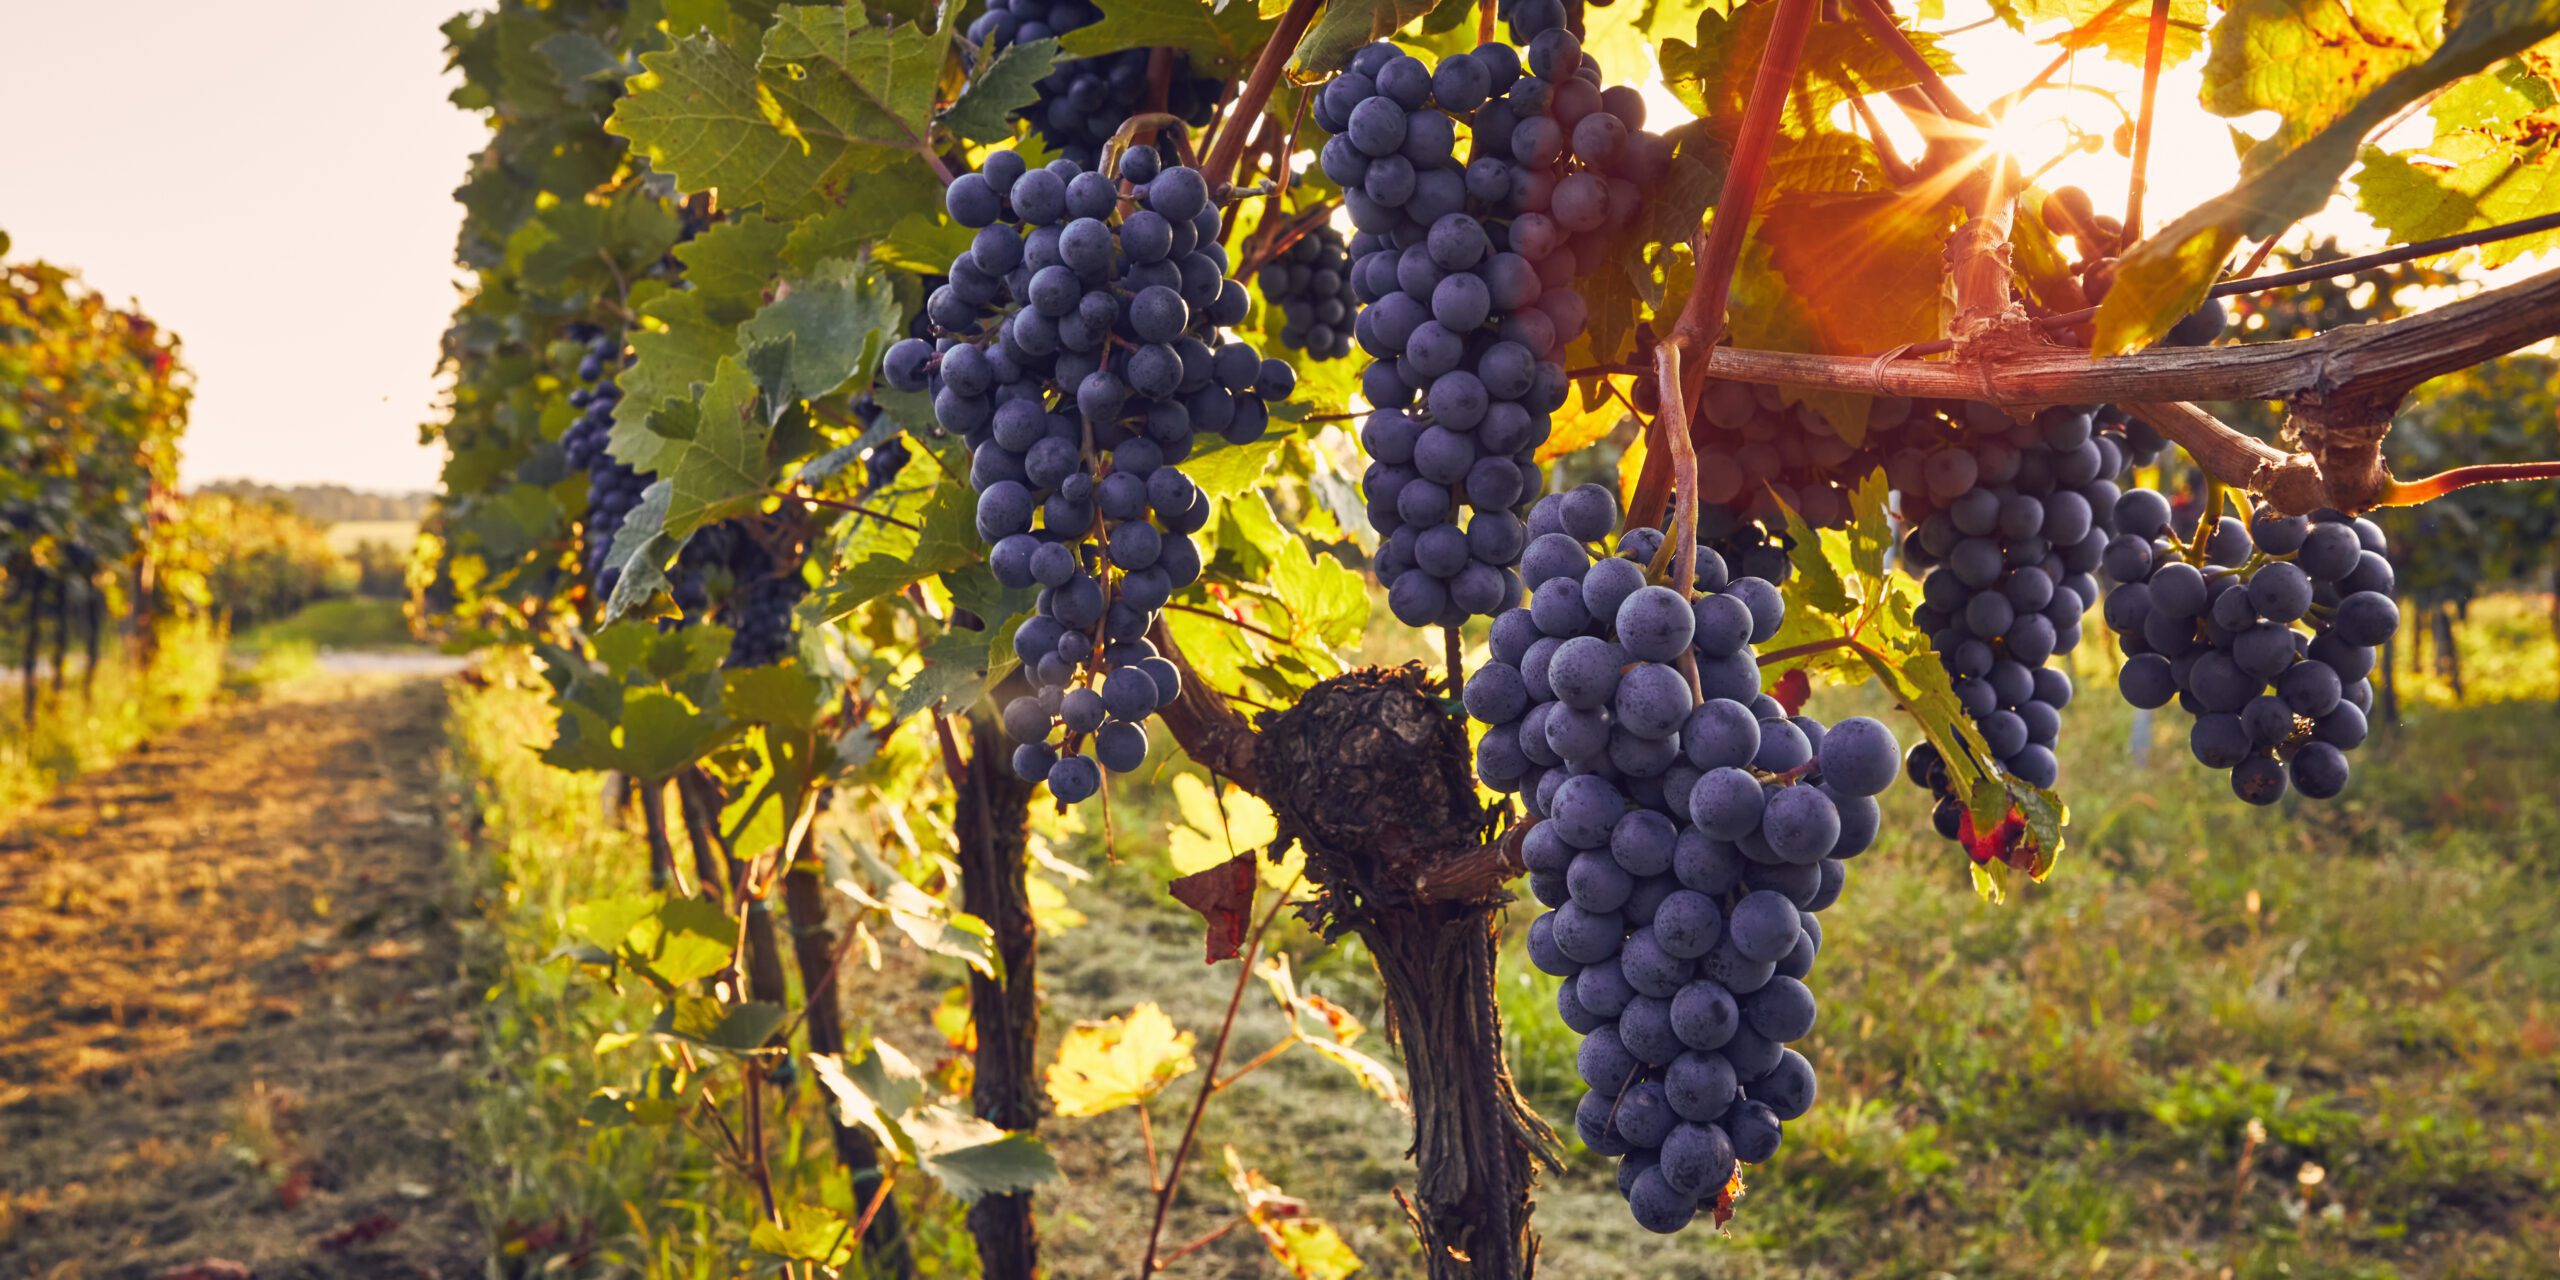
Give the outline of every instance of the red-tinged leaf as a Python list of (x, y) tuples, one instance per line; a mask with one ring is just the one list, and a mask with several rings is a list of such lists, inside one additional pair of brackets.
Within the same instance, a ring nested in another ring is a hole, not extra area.
[(1734, 1215), (1734, 1204), (1745, 1194), (1746, 1188), (1743, 1181), (1741, 1167), (1737, 1166), (1726, 1185), (1719, 1190), (1711, 1209), (1713, 1224), (1720, 1229), (1726, 1225)]
[(1206, 926), (1206, 962), (1213, 963), (1237, 956), (1241, 950), (1250, 915), (1256, 883), (1254, 854), (1246, 851), (1215, 867), (1173, 880), (1170, 887), (1173, 898), (1202, 915)]
[(1959, 837), (1972, 860), (1977, 863), (1999, 862), (2032, 873), (2037, 863), (2037, 844), (2022, 813), (2013, 805), (2001, 821), (1987, 831), (1978, 828), (1969, 809), (1961, 815)]
[(225, 1259), (210, 1259), (200, 1263), (172, 1268), (160, 1273), (158, 1280), (253, 1280), (254, 1273), (246, 1264)]
[(1801, 667), (1783, 673), (1771, 691), (1771, 695), (1785, 710), (1790, 717), (1798, 715), (1810, 693), (1810, 679)]
[(314, 1242), (317, 1247), (328, 1252), (343, 1252), (385, 1237), (398, 1229), (401, 1220), (389, 1214), (377, 1212), (340, 1229), (318, 1237)]

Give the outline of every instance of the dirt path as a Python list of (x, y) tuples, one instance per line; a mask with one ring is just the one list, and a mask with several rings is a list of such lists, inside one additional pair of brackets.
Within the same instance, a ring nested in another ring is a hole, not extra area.
[(482, 1237), (472, 1213), (460, 1140), (469, 1116), (461, 1053), (472, 996), (458, 969), (455, 895), (436, 805), (442, 697), (432, 680), (315, 686), (298, 696), (219, 712), (75, 786), (0, 838), (0, 1277), (460, 1277), (481, 1275)]

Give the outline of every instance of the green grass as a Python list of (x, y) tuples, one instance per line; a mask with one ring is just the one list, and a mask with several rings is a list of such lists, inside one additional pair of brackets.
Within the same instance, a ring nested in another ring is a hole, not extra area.
[(252, 654), (296, 644), (310, 649), (378, 649), (410, 647), (416, 643), (399, 601), (365, 597), (349, 597), (316, 601), (287, 618), (257, 627), (237, 637), (237, 647)]
[(106, 767), (154, 735), (199, 716), (225, 688), (224, 638), (210, 626), (164, 627), (156, 658), (145, 672), (112, 636), (107, 640), (94, 676), (85, 679), (81, 659), (75, 654), (60, 695), (45, 674), (38, 675), (39, 713), (31, 729), (21, 715), (21, 683), (13, 676), (0, 679), (0, 821), (8, 820), (41, 802), (67, 780)]

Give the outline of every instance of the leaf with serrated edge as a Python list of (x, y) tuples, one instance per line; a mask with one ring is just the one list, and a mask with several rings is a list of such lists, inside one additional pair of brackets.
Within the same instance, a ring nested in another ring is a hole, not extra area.
[(2357, 158), (2362, 138), (2428, 93), (2560, 32), (2560, 4), (2552, 0), (2475, 0), (2461, 8), (2456, 26), (2424, 61), (2400, 67), (2284, 155), (2257, 167), (2232, 190), (2197, 206), (2122, 256), (2115, 285), (2096, 316), (2095, 354), (2113, 354), (2151, 343), (2202, 302), (2223, 263), (2242, 236), (2271, 236), (2324, 208), (2342, 172)]
[(1011, 113), (1037, 100), (1037, 83), (1050, 73), (1057, 59), (1057, 41), (1046, 38), (1007, 45), (983, 61), (954, 102), (935, 119), (937, 125), (965, 141), (994, 143), (1012, 136)]
[(1127, 1014), (1098, 1021), (1079, 1022), (1069, 1030), (1045, 1078), (1048, 1095), (1062, 1118), (1093, 1116), (1144, 1102), (1181, 1076), (1198, 1068), (1192, 1054), (1194, 1039), (1188, 1031), (1178, 1031), (1156, 1003), (1146, 1001)]
[(903, 333), (905, 320), (888, 277), (864, 260), (834, 259), (790, 280), (788, 293), (765, 306), (739, 328), (739, 341), (744, 347), (790, 335), (790, 382), (794, 394), (803, 400), (828, 397), (850, 382), (866, 384), (878, 357), (893, 337)]
[(669, 534), (683, 538), (699, 528), (751, 508), (761, 501), (768, 489), (765, 447), (771, 431), (750, 409), (758, 395), (753, 376), (739, 363), (723, 358), (699, 398), (700, 414), (697, 433), (673, 459), (671, 468), (662, 469), (672, 483), (665, 524)]

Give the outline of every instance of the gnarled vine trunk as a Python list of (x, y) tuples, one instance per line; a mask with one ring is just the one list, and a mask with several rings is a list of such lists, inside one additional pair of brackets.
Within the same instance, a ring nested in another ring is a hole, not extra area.
[[(1353, 931), (1371, 948), (1387, 993), (1388, 1029), (1404, 1055), (1415, 1114), (1417, 1182), (1410, 1210), (1434, 1280), (1513, 1280), (1534, 1272), (1537, 1240), (1529, 1225), (1537, 1163), (1553, 1163), (1554, 1135), (1518, 1095), (1505, 1063), (1496, 994), (1497, 910), (1507, 899), (1498, 879), (1470, 874), (1483, 855), (1486, 814), (1475, 793), (1464, 724), (1452, 716), (1422, 667), (1358, 670), (1315, 686), (1295, 707), (1265, 720), (1253, 753), (1260, 793), (1281, 817), (1284, 834), (1306, 849), (1309, 879), (1321, 890), (1306, 915), (1329, 935)], [(1454, 897), (1433, 888), (1463, 866), (1469, 891)]]
[[(1044, 1108), (1037, 1061), (1036, 935), (1030, 914), (1027, 884), (1027, 816), (1034, 789), (1013, 773), (1003, 732), (989, 716), (973, 715), (969, 720), (969, 755), (961, 770), (954, 821), (958, 837), (963, 910), (988, 923), (1003, 970), (1002, 980), (971, 973), (971, 1006), (977, 1039), (972, 1101), (978, 1116), (1009, 1132), (1035, 1129)], [(983, 1276), (993, 1280), (1031, 1280), (1038, 1267), (1037, 1237), (1029, 1192), (984, 1197), (969, 1209), (966, 1220), (976, 1241)]]

